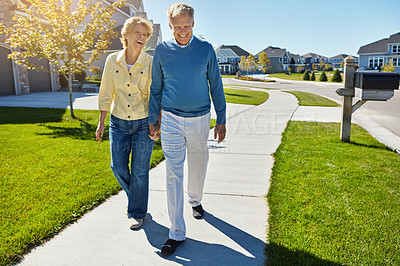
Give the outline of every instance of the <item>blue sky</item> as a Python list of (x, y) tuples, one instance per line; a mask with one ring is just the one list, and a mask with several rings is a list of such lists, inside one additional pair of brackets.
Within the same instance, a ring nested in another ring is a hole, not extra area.
[(258, 0), (180, 0), (176, 1), (170, 0), (143, 0), (145, 10), (149, 18), (156, 23), (160, 23), (164, 40), (172, 38), (171, 31), (168, 26), (166, 11), (171, 4), (182, 1), (194, 7), (195, 11), (195, 20), (194, 35), (203, 35), (215, 48), (221, 44), (230, 45), (237, 45), (254, 55), (269, 46), (274, 46), (285, 48), (293, 53), (302, 55), (309, 52), (320, 54), (329, 57), (343, 53), (355, 55), (361, 46), (389, 36), (400, 31), (400, 0), (335, 0), (331, 1), (315, 0), (288, 0), (284, 1)]

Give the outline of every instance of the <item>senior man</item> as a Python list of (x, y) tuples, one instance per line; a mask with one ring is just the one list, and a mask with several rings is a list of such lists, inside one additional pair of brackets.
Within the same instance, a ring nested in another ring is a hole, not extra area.
[(162, 147), (166, 160), (166, 173), (168, 212), (171, 223), (168, 240), (161, 248), (162, 255), (167, 256), (173, 254), (178, 246), (184, 242), (186, 231), (183, 213), (183, 187), (184, 163), (187, 151), (188, 171), (188, 198), (193, 210), (194, 218), (199, 219), (203, 217), (204, 211), (201, 203), (205, 178), (209, 156), (207, 144), (210, 120), (211, 96), (217, 116), (217, 122), (214, 131), (214, 138), (218, 138), (218, 143), (224, 140), (226, 132), (225, 124), (226, 120), (226, 105), (222, 82), (215, 53), (211, 44), (198, 38), (193, 35), (194, 17), (194, 9), (189, 5), (182, 3), (176, 3), (168, 8), (169, 25), (173, 33), (174, 39), (159, 44), (156, 48), (153, 60), (151, 93), (149, 103), (149, 125), (150, 137), (154, 139), (158, 137), (159, 131), (159, 123), (161, 123), (161, 137)]

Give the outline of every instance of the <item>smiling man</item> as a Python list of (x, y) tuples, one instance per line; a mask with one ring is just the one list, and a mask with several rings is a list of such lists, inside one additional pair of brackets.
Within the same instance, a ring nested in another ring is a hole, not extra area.
[[(199, 39), (193, 35), (194, 17), (194, 11), (191, 6), (183, 3), (177, 3), (168, 8), (169, 25), (173, 33), (174, 38), (157, 46), (153, 59), (151, 92), (149, 103), (149, 125), (150, 137), (154, 139), (158, 138), (158, 126), (161, 121), (161, 137), (162, 147), (166, 160), (166, 174), (168, 211), (171, 223), (168, 240), (161, 248), (162, 255), (167, 256), (173, 254), (178, 246), (184, 242), (186, 231), (183, 213), (183, 176), (184, 172), (183, 168), (186, 155), (188, 166), (188, 186), (187, 190), (189, 201), (192, 207), (194, 219), (202, 219), (204, 212), (201, 202), (209, 155), (207, 144), (209, 132), (211, 102), (210, 95), (212, 99), (217, 116), (217, 124), (214, 130), (214, 138), (218, 138), (218, 143), (224, 140), (226, 132), (225, 124), (226, 116), (226, 103), (218, 64), (213, 47), (210, 43)], [(162, 113), (160, 122), (159, 119), (160, 113)]]

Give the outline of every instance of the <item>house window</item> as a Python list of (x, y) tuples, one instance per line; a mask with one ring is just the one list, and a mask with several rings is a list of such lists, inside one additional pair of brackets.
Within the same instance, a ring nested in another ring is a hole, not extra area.
[(393, 45), (393, 49), (392, 47), (393, 53), (400, 53), (400, 45)]
[(282, 63), (282, 58), (279, 58), (279, 62)]
[(393, 58), (391, 59), (387, 62), (391, 62), (389, 61), (392, 60), (393, 66), (398, 67), (400, 67), (400, 58)]
[(382, 57), (369, 57), (369, 67), (372, 67), (383, 66), (383, 62), (384, 58)]

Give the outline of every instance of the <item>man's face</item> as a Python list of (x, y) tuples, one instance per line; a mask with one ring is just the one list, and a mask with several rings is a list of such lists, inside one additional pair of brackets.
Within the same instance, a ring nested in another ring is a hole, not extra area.
[(190, 16), (186, 14), (182, 14), (182, 15), (175, 16), (177, 17), (171, 19), (169, 25), (173, 32), (173, 34), (178, 44), (182, 45), (186, 45), (190, 40), (192, 36), (192, 30), (194, 25), (194, 21), (190, 18)]

